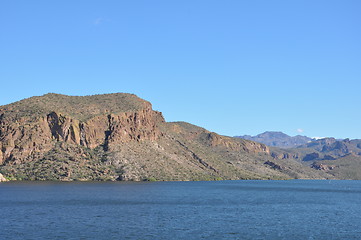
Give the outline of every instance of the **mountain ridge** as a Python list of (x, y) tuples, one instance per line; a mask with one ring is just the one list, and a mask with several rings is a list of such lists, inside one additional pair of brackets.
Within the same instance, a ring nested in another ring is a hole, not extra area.
[(282, 132), (278, 131), (266, 131), (266, 132), (259, 134), (255, 136), (246, 135), (240, 136), (235, 136), (235, 137), (253, 141), (260, 142), (272, 147), (290, 148), (295, 147), (299, 145), (305, 144), (313, 140), (313, 139), (306, 136), (296, 135), (298, 136), (290, 136)]
[[(253, 141), (224, 136), (185, 122), (166, 122), (161, 112), (154, 111), (151, 104), (133, 94), (120, 93), (85, 96), (70, 96), (52, 93), (41, 96), (33, 97), (0, 107), (0, 172), (6, 179), (19, 180), (87, 181), (91, 180), (106, 181), (179, 181), (202, 180), (271, 179), (291, 179), (295, 178), (332, 179), (334, 175), (311, 166), (306, 162), (292, 157), (290, 153)], [(280, 152), (291, 157), (278, 157)]]

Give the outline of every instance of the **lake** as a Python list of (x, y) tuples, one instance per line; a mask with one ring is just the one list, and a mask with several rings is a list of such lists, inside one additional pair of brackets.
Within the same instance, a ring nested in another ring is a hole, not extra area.
[(232, 181), (198, 182), (74, 182), (67, 183), (47, 182), (12, 182), (0, 184), (0, 204), (1, 208), (0, 223), (0, 239), (131, 239), (188, 239), (299, 239), (361, 239), (361, 181), (321, 180), (292, 180), (288, 181)]

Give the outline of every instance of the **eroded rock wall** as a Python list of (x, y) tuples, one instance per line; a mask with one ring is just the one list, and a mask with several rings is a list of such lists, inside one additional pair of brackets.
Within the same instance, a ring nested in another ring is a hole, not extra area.
[(65, 114), (53, 111), (46, 116), (42, 116), (37, 118), (22, 118), (15, 121), (9, 122), (4, 118), (0, 119), (0, 165), (9, 160), (14, 164), (19, 163), (31, 158), (30, 156), (48, 151), (53, 147), (54, 143), (59, 141), (91, 148), (97, 147), (101, 145), (108, 147), (112, 144), (122, 142), (131, 141), (154, 140), (163, 134), (158, 128), (157, 124), (164, 121), (162, 114), (152, 110), (149, 106), (138, 111), (117, 113), (96, 116), (84, 122), (82, 122)]

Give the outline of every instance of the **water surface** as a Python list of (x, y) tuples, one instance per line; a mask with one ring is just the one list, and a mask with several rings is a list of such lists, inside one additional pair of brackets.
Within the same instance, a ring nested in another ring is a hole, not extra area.
[(361, 181), (337, 181), (294, 180), (290, 181), (229, 181), (207, 182), (151, 182), (132, 183), (118, 182), (114, 183), (104, 182), (77, 183), (31, 182), (13, 182), (0, 184), (1, 227), (0, 239), (185, 239), (189, 240), (194, 239), (361, 239)]

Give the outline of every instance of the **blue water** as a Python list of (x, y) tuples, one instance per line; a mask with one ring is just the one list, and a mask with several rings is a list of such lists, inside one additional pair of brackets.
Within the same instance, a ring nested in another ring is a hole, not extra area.
[(16, 182), (0, 184), (0, 239), (143, 239), (266, 239), (361, 239), (361, 181), (331, 181), (294, 180), (290, 181), (229, 181), (207, 182), (188, 182), (100, 183), (96, 182), (88, 183)]

